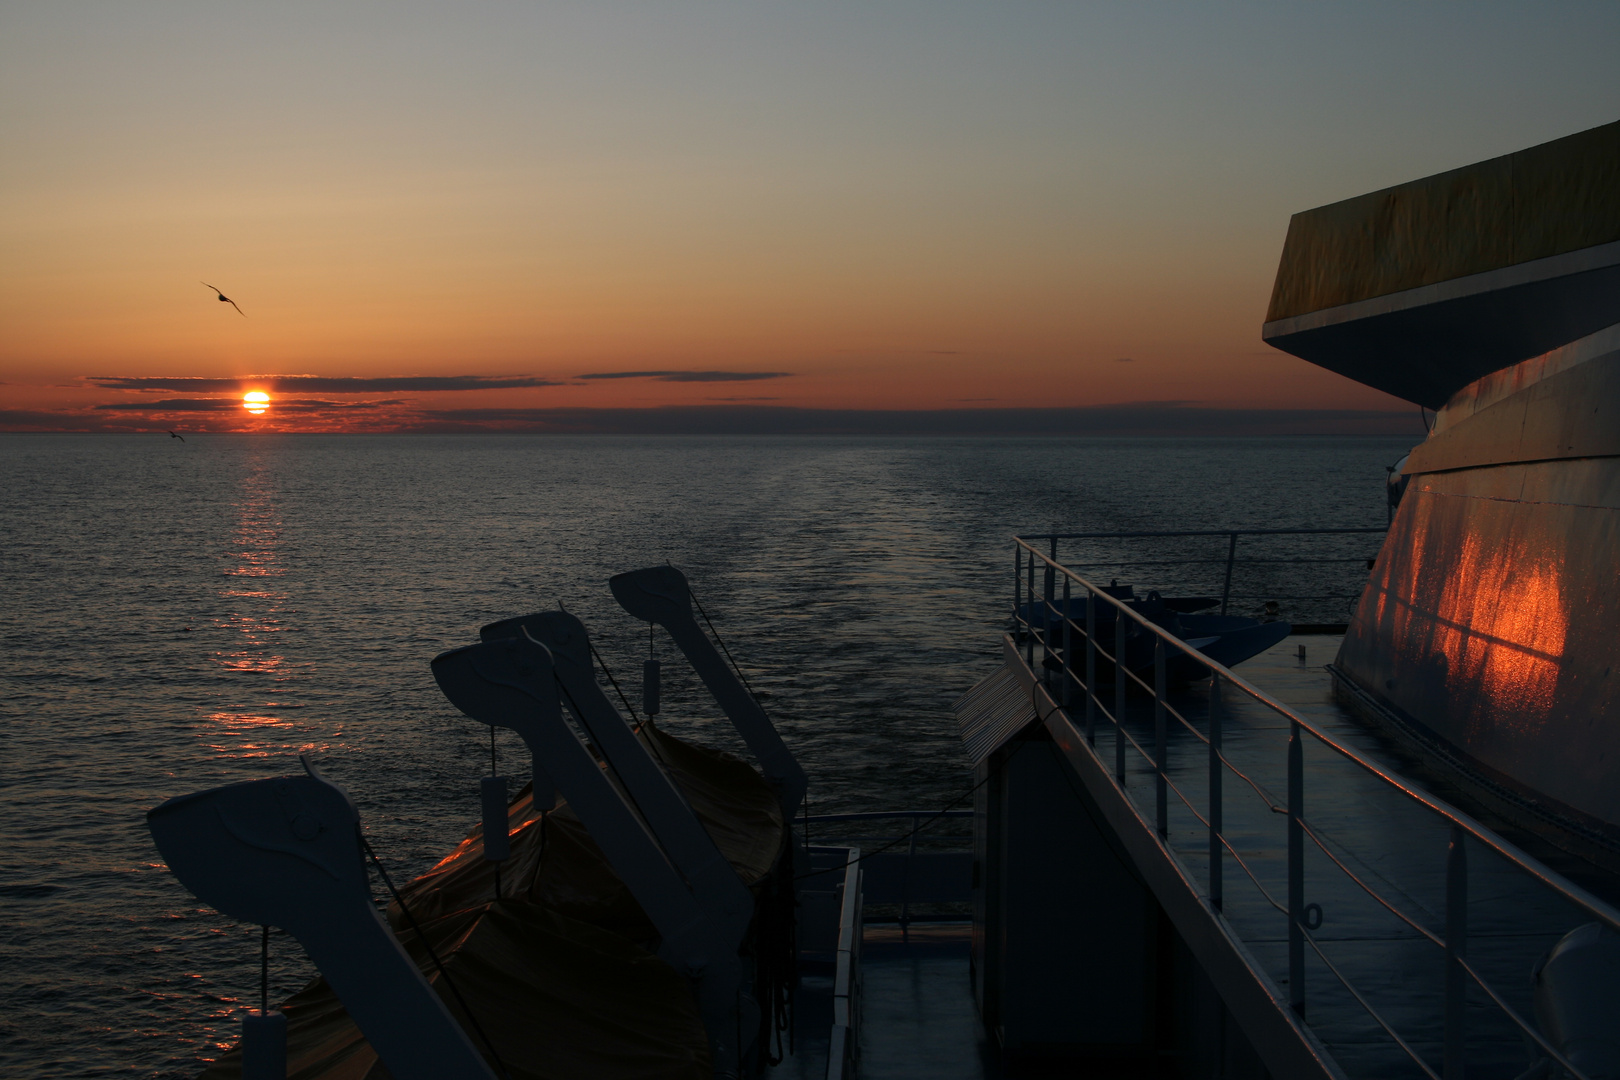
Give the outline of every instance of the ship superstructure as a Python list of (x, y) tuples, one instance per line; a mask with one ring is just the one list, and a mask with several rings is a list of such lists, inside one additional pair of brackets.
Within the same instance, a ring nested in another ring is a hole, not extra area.
[(1355, 706), (1444, 766), (1493, 811), (1610, 870), (1620, 869), (1620, 638), (1620, 302), (1620, 122), (1509, 155), (1295, 215), (1289, 228), (1263, 337), (1276, 347), (1437, 412), (1428, 438), (1404, 462), (1392, 493), (1400, 498), (1391, 531), (1335, 664), (1342, 691)]

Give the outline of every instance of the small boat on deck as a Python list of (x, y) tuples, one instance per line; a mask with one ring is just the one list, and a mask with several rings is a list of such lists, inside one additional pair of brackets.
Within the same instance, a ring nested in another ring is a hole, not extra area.
[[(1156, 626), (1162, 627), (1220, 665), (1230, 668), (1265, 651), (1288, 637), (1292, 630), (1290, 622), (1210, 613), (1221, 601), (1207, 597), (1163, 597), (1156, 589), (1139, 598), (1131, 584), (1120, 585), (1117, 580), (1102, 590)], [(1125, 626), (1124, 656), (1127, 670), (1138, 674), (1150, 670), (1155, 662), (1155, 637), (1136, 623), (1118, 617), (1116, 608), (1081, 596), (1019, 605), (1014, 630), (1033, 628), (1043, 641), (1060, 643), (1066, 640), (1077, 657), (1082, 657), (1089, 617), (1092, 621), (1100, 654), (1095, 661), (1098, 680), (1112, 683), (1116, 624)], [(1167, 678), (1182, 684), (1210, 677), (1210, 669), (1179, 653), (1168, 658)], [(1048, 657), (1048, 667), (1062, 667), (1060, 658)]]

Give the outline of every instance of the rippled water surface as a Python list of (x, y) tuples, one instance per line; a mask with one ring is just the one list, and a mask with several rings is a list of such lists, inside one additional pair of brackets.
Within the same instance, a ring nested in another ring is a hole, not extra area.
[[(646, 628), (619, 611), (604, 586), (609, 574), (669, 559), (682, 569), (810, 776), (814, 812), (943, 805), (969, 784), (947, 706), (994, 665), (1011, 593), (1011, 532), (1383, 524), (1383, 470), (1416, 439), (1043, 440), (285, 436), (11, 436), (0, 436), (0, 635), (0, 826), (12, 856), (0, 867), (1, 1075), (187, 1077), (235, 1035), (239, 1004), (257, 995), (257, 932), (200, 907), (161, 867), (142, 814), (170, 795), (295, 770), (303, 752), (353, 795), (377, 850), (404, 877), (421, 872), (464, 835), (476, 814), (476, 779), (488, 770), (487, 732), (454, 712), (434, 687), (427, 663), (438, 651), (473, 641), (481, 623), (562, 603), (585, 620), (621, 682), (648, 652)], [(673, 732), (731, 746), (729, 728), (678, 665), (666, 662), (665, 725)], [(272, 994), (286, 996), (310, 975), (294, 942), (277, 939)], [(516, 737), (502, 743), (507, 772), (524, 773)]]

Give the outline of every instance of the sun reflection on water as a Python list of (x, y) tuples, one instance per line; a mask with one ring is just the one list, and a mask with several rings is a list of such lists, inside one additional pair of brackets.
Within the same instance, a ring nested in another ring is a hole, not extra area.
[(225, 710), (208, 715), (209, 726), (198, 733), (208, 747), (221, 756), (236, 758), (268, 757), (293, 751), (299, 753), (322, 753), (329, 749), (329, 743), (298, 743), (289, 741), (287, 737), (297, 732), (300, 726), (280, 716)]
[[(258, 688), (267, 698), (277, 694), (272, 685), (255, 686), (254, 676), (268, 676), (270, 684), (285, 683), (292, 675), (291, 666), (278, 644), (286, 630), (287, 592), (276, 585), (287, 570), (280, 557), (284, 526), (276, 499), (276, 487), (269, 461), (260, 456), (249, 463), (237, 508), (237, 521), (223, 574), (227, 581), (218, 591), (223, 613), (215, 620), (215, 627), (228, 633), (227, 643), (213, 654), (213, 661), (236, 680), (247, 678), (249, 682), (232, 684), (237, 693)], [(261, 757), (285, 752), (291, 745), (288, 739), (299, 725), (270, 711), (282, 703), (271, 701), (242, 710), (224, 709), (209, 714), (201, 735), (214, 752), (231, 757)]]

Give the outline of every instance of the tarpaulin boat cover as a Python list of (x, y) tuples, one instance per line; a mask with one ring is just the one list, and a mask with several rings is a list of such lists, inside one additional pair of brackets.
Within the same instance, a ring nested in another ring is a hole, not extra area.
[[(399, 890), (501, 1055), (514, 1080), (680, 1080), (711, 1076), (706, 1035), (687, 981), (646, 949), (657, 936), (650, 922), (566, 802), (542, 815), (536, 811), (528, 785), (509, 806), (510, 857), (500, 864), (500, 898), (495, 901), (496, 865), (484, 859), (481, 826), (430, 871)], [(683, 741), (645, 724), (638, 732), (745, 883), (755, 887), (768, 876), (781, 854), (787, 837), (776, 793), (748, 763), (732, 755)], [(318, 979), (282, 1006), (288, 1018), (289, 1078), (296, 1080), (385, 1080), (389, 1075), (325, 981)], [(395, 902), (387, 912), (395, 931), (477, 1044), (472, 1032)], [(240, 1076), (240, 1052), (233, 1049), (203, 1073), (200, 1080), (234, 1080)]]
[[(513, 1080), (709, 1080), (712, 1074), (705, 1030), (689, 983), (662, 961), (619, 935), (577, 922), (534, 904), (504, 901), (461, 911), (423, 925), (423, 930)], [(324, 979), (317, 979), (281, 1006), (288, 1020), (288, 1080), (387, 1080), (390, 1075)], [(405, 931), (399, 939), (479, 1049), (483, 1047), (416, 933)], [(203, 1072), (201, 1080), (238, 1080), (241, 1075), (241, 1051), (235, 1048)]]
[[(510, 857), (500, 864), (501, 898), (538, 903), (566, 915), (646, 943), (656, 935), (654, 929), (573, 811), (564, 803), (543, 816), (534, 810), (532, 792), (526, 788), (509, 806)], [(649, 725), (642, 725), (639, 735), (676, 784), (720, 850), (746, 884), (753, 886), (769, 874), (782, 852), (786, 834), (776, 793), (748, 763), (727, 753), (683, 741)], [(449, 856), (400, 892), (418, 919), (432, 918), (489, 900), (495, 892), (496, 865), (484, 859), (481, 828), (476, 828)], [(388, 912), (395, 929), (403, 924), (396, 904)]]

